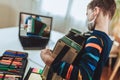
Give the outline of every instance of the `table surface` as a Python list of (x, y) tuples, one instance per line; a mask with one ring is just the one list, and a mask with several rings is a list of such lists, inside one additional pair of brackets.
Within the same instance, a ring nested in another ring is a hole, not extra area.
[[(7, 50), (11, 50), (20, 51), (27, 52), (28, 54), (28, 63), (25, 74), (26, 74), (28, 70), (30, 67), (35, 68), (39, 68), (43, 69), (45, 65), (41, 58), (40, 57), (41, 50), (24, 50), (19, 40), (18, 32), (18, 30), (19, 32), (18, 27), (14, 27), (10, 28), (6, 28), (0, 29), (0, 38), (1, 36), (0, 41), (0, 57), (2, 54), (3, 53)], [(62, 38), (64, 34), (60, 33), (61, 32), (52, 31), (51, 34), (50, 40), (47, 46), (48, 48), (53, 49), (55, 45), (59, 38), (60, 40), (61, 36)]]

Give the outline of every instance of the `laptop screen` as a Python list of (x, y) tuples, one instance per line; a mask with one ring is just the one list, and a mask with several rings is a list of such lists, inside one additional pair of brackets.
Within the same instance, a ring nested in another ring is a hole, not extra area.
[(45, 16), (34, 14), (21, 12), (20, 15), (19, 30), (19, 36), (30, 37), (40, 37), (49, 38), (50, 37), (50, 33), (52, 25), (52, 17)]

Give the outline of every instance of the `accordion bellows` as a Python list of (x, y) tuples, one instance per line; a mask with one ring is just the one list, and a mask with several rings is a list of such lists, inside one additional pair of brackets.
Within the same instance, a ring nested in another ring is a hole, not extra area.
[[(82, 33), (74, 29), (71, 29), (68, 34), (63, 37), (64, 38), (59, 39), (57, 43), (56, 44), (55, 48), (54, 48), (52, 56), (56, 59), (53, 61), (53, 64), (58, 62), (59, 61), (64, 61), (70, 64), (72, 64), (78, 54), (82, 50), (85, 40), (85, 38)], [(48, 75), (50, 74), (48, 74), (49, 70), (49, 67), (47, 66), (46, 65), (43, 71), (42, 76), (43, 80), (46, 80)], [(50, 80), (63, 80), (63, 78), (59, 76), (55, 73), (54, 74)]]

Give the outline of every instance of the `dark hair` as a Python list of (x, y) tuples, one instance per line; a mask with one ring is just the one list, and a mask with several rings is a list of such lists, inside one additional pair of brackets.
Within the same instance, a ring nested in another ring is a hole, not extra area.
[(108, 14), (111, 20), (114, 14), (116, 9), (116, 5), (115, 0), (92, 0), (88, 5), (89, 10), (90, 9), (94, 9), (95, 7), (99, 7), (103, 12), (104, 15), (107, 15)]

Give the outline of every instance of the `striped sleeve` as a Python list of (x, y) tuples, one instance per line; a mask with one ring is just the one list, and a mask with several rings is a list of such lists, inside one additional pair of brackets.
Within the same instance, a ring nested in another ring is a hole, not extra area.
[(99, 61), (102, 50), (102, 44), (101, 40), (100, 40), (97, 38), (93, 36), (89, 38), (88, 38), (85, 45), (85, 53), (83, 54), (81, 60), (80, 58), (78, 62), (78, 66), (74, 65), (74, 67), (71, 63), (71, 65), (65, 62), (62, 62), (58, 71), (57, 70), (58, 75), (59, 75), (66, 79), (67, 80), (92, 80), (92, 77), (95, 70), (97, 66), (98, 61)]

